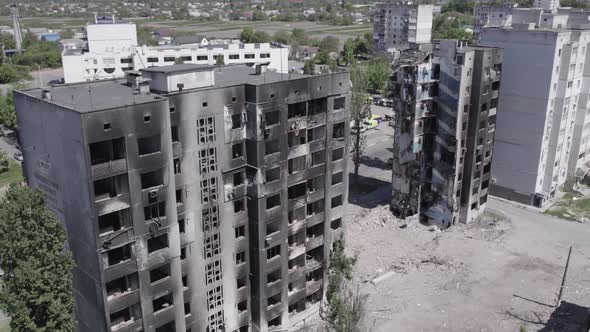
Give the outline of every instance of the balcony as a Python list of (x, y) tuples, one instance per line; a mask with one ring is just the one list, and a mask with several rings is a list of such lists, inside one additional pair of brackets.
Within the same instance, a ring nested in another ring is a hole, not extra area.
[(307, 238), (306, 245), (306, 250), (308, 251), (316, 248), (324, 244), (324, 239), (323, 235), (318, 235), (314, 237)]
[(109, 311), (112, 312), (116, 312), (125, 308), (133, 304), (138, 303), (140, 299), (139, 294), (139, 289), (131, 290), (121, 293), (117, 293), (108, 297)]
[(309, 273), (321, 268), (322, 264), (317, 260), (313, 258), (308, 257), (306, 260), (306, 266), (305, 264), (306, 272), (307, 273)]
[(92, 165), (91, 168), (92, 179), (95, 180), (109, 177), (122, 174), (127, 172), (127, 159), (120, 159), (118, 160), (108, 161), (100, 164)]
[(95, 203), (96, 209), (99, 216), (119, 211), (130, 207), (130, 201), (129, 194), (125, 193), (112, 198), (102, 200)]
[(322, 279), (314, 280), (313, 279), (309, 281), (306, 281), (306, 295), (310, 295), (316, 292), (321, 289), (322, 285)]
[(114, 332), (132, 332), (141, 331), (143, 328), (143, 322), (141, 318), (138, 319), (132, 318), (130, 320), (119, 323), (111, 326), (111, 331)]
[(306, 247), (305, 249), (305, 244), (294, 244), (288, 247), (288, 259), (292, 259), (301, 255), (305, 253)]
[(297, 220), (293, 222), (288, 226), (288, 235), (292, 235), (297, 233), (302, 230), (306, 227), (306, 220)]
[(137, 272), (138, 268), (137, 262), (135, 258), (132, 258), (110, 266), (104, 268), (104, 277), (105, 281), (109, 281), (125, 276), (134, 272)]

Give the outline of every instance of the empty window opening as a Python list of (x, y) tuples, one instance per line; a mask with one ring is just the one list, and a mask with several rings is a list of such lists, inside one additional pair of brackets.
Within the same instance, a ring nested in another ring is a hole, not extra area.
[(306, 208), (304, 207), (300, 207), (296, 209), (288, 212), (288, 223), (291, 224), (294, 222), (301, 221), (305, 219), (306, 217)]
[(207, 107), (208, 106), (208, 102), (202, 102), (202, 107)]
[(232, 127), (232, 129), (237, 129), (242, 127), (242, 114), (240, 113), (236, 114), (231, 115)]
[(242, 264), (246, 262), (246, 253), (244, 252), (240, 252), (235, 254), (236, 265), (238, 265)]
[(334, 149), (332, 152), (332, 161), (335, 161), (343, 159), (344, 152), (344, 148), (342, 147), (343, 148)]
[(125, 141), (123, 137), (115, 139), (104, 141), (89, 144), (91, 164), (95, 165), (104, 163), (125, 158)]
[(281, 280), (281, 270), (280, 268), (267, 274), (267, 284), (272, 284)]
[(148, 239), (148, 253), (150, 253), (167, 248), (169, 247), (168, 236), (169, 235), (166, 233), (159, 236), (153, 237)]
[(289, 187), (288, 190), (288, 199), (296, 199), (305, 195), (306, 193), (306, 182), (304, 182)]
[(345, 107), (345, 97), (334, 98), (334, 105), (333, 109), (336, 110), (344, 109)]
[(288, 133), (288, 147), (291, 148), (296, 146), (301, 145), (306, 143), (306, 130), (296, 130), (298, 131), (293, 131)]
[(307, 130), (307, 141), (310, 142), (323, 139), (325, 138), (325, 126), (321, 126), (310, 129)]
[(177, 191), (176, 189), (175, 195), (176, 203), (177, 205), (181, 205), (183, 202), (183, 191), (182, 189), (178, 189)]
[(247, 279), (246, 277), (242, 277), (237, 279), (237, 288), (238, 290), (243, 288), (247, 286)]
[(312, 153), (312, 157), (311, 164), (312, 167), (324, 164), (325, 163), (326, 155), (326, 151), (324, 150), (320, 150), (322, 151), (317, 151)]
[(280, 149), (280, 145), (279, 140), (271, 140), (269, 141), (265, 141), (265, 155), (270, 155), (276, 153), (278, 153)]
[(176, 58), (172, 56), (173, 57), (164, 57), (164, 61), (167, 62), (175, 62)]
[(181, 278), (181, 282), (184, 288), (188, 288), (188, 277), (187, 275), (183, 275)]
[(130, 220), (129, 209), (118, 211), (103, 215), (98, 217), (99, 233), (100, 235), (104, 235), (113, 232), (115, 232), (130, 226)]
[(233, 201), (234, 213), (238, 213), (244, 211), (245, 211), (245, 204), (243, 199), (238, 199)]
[(127, 174), (122, 174), (124, 175), (120, 175), (99, 180), (94, 181), (94, 190), (95, 200), (98, 201), (115, 197), (123, 193), (128, 192), (128, 187)]
[(243, 225), (235, 228), (235, 238), (237, 239), (241, 238), (245, 238), (245, 226)]
[(279, 221), (275, 221), (266, 224), (266, 234), (267, 236), (275, 233), (280, 231), (281, 222)]
[(300, 231), (300, 232), (289, 236), (288, 239), (288, 246), (291, 248), (303, 245), (305, 244), (305, 235), (303, 231)]
[(244, 184), (244, 176), (243, 172), (237, 172), (233, 174), (233, 184), (234, 186), (238, 186)]
[[(273, 319), (268, 322), (268, 327), (271, 328), (277, 328), (281, 326), (281, 317), (279, 314), (279, 316)], [(280, 292), (278, 301), (276, 301), (273, 299), (269, 299), (269, 306), (275, 305), (276, 304), (280, 304)]]
[(141, 318), (141, 310), (139, 304), (135, 304), (118, 311), (110, 314), (111, 330), (116, 330), (120, 327), (122, 327), (140, 318)]
[[(275, 295), (268, 298), (267, 299), (268, 303), (268, 307), (272, 307), (281, 303), (281, 294), (279, 291), (279, 293)], [(274, 319), (271, 321), (269, 321), (269, 327), (273, 327), (281, 325), (280, 324), (280, 315), (278, 320)], [(275, 321), (274, 323), (272, 322)]]
[(342, 183), (343, 179), (343, 172), (339, 172), (339, 173), (332, 174), (332, 185), (333, 185), (337, 184)]
[(292, 259), (288, 261), (288, 267), (289, 271), (292, 271), (302, 267), (305, 265), (305, 255), (303, 254), (299, 256)]
[(305, 116), (306, 116), (306, 102), (298, 102), (300, 103), (289, 104), (288, 107), (288, 117), (289, 119), (294, 118)]
[(345, 126), (344, 122), (340, 122), (342, 123), (334, 124), (333, 127), (333, 138), (336, 139), (340, 139), (344, 138), (345, 134)]
[(323, 223), (319, 223), (309, 228), (307, 228), (306, 233), (307, 238), (311, 239), (323, 235), (324, 224)]
[(311, 203), (307, 204), (307, 216), (311, 216), (315, 214), (324, 212), (324, 200), (322, 199)]
[(232, 147), (232, 158), (235, 159), (243, 157), (243, 142), (239, 142), (241, 143), (233, 144)]
[(171, 136), (172, 142), (179, 142), (179, 133), (178, 126), (172, 126), (171, 129)]
[(341, 228), (342, 226), (342, 218), (339, 218), (334, 220), (330, 222), (331, 229), (335, 230)]
[(138, 138), (137, 141), (138, 147), (138, 151), (139, 155), (146, 155), (148, 154), (160, 152), (161, 148), (161, 144), (160, 135), (149, 136), (151, 137)]
[(138, 279), (138, 273), (133, 273), (128, 275), (115, 279), (106, 283), (105, 286), (107, 297), (119, 296), (135, 290), (139, 288)]
[(247, 311), (248, 306), (247, 305), (247, 300), (243, 300), (245, 301), (239, 302), (237, 307), (239, 315)]
[(270, 126), (278, 124), (280, 121), (280, 115), (279, 111), (271, 111), (265, 113), (266, 126)]
[(147, 114), (148, 115), (144, 115), (143, 118), (144, 122), (146, 122), (146, 123), (151, 121), (151, 115)]
[(180, 174), (181, 172), (181, 163), (179, 158), (175, 158), (173, 161), (174, 167), (174, 174)]
[[(309, 116), (313, 115), (322, 114), (326, 113), (327, 109), (327, 98), (320, 98), (318, 99), (314, 99), (309, 101), (308, 104), (308, 114)], [(321, 91), (321, 86), (320, 89)]]
[(149, 271), (150, 278), (150, 282), (152, 283), (171, 277), (171, 269), (170, 264), (167, 264), (153, 269)]
[(155, 313), (168, 307), (173, 305), (173, 293), (169, 293), (156, 298), (152, 301), (154, 314)]
[(111, 125), (110, 123), (107, 123), (103, 124), (103, 128), (106, 132), (107, 131), (111, 129)]
[(306, 155), (304, 155), (299, 157), (293, 158), (288, 160), (288, 172), (290, 175), (298, 172), (303, 171), (307, 168), (306, 161)]
[(208, 60), (208, 56), (206, 55), (197, 55), (197, 61), (206, 61)]
[(190, 315), (191, 311), (190, 302), (185, 302), (184, 305), (184, 310), (185, 316), (186, 316)]
[(281, 194), (277, 194), (272, 196), (271, 196), (266, 199), (266, 209), (268, 210), (279, 206), (281, 202), (280, 195)]
[(161, 202), (152, 204), (149, 205), (144, 207), (144, 221), (148, 221), (161, 218), (166, 216), (166, 211), (165, 202)]
[(271, 248), (267, 249), (267, 258), (268, 260), (272, 259), (276, 257), (280, 257), (280, 254), (281, 250), (280, 245), (278, 245)]
[(144, 189), (152, 188), (164, 185), (163, 172), (160, 168), (160, 170), (153, 171), (141, 174), (140, 176), (141, 184), (141, 188)]
[(109, 250), (106, 255), (106, 267), (115, 265), (131, 259), (132, 255), (131, 245), (129, 244), (124, 246), (123, 246)]
[(268, 183), (275, 181), (280, 179), (280, 167), (276, 167), (265, 171), (265, 182)]
[(179, 233), (183, 234), (184, 233), (186, 232), (186, 220), (183, 215), (183, 217), (179, 217), (178, 219)]
[(182, 260), (186, 259), (187, 249), (187, 247), (186, 246), (181, 248), (180, 259)]
[(288, 310), (289, 314), (291, 315), (295, 315), (304, 311), (305, 309), (305, 300), (303, 299), (293, 304), (289, 305)]

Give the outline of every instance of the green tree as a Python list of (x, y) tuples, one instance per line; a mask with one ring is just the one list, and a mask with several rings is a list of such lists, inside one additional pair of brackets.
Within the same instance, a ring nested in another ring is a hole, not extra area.
[(240, 34), (240, 41), (244, 43), (250, 43), (254, 42), (255, 34), (253, 28), (249, 26), (245, 26)]
[(1, 151), (0, 152), (0, 174), (1, 174), (9, 170), (9, 161), (7, 156), (5, 152)]
[(180, 58), (176, 58), (175, 60), (175, 64), (184, 64), (184, 60), (183, 59), (179, 57)]
[(254, 34), (254, 40), (251, 42), (257, 43), (261, 43), (270, 42), (272, 38), (271, 37), (269, 34), (263, 31), (256, 31)]
[(366, 146), (366, 138), (364, 133), (361, 129), (365, 120), (370, 116), (370, 95), (367, 93), (368, 89), (368, 83), (365, 72), (361, 66), (353, 62), (350, 75), (352, 83), (351, 105), (350, 109), (353, 128), (351, 128), (353, 155), (352, 157), (354, 165), (354, 185), (358, 181), (359, 173), (359, 169)]
[(137, 32), (138, 44), (141, 45), (145, 45), (152, 46), (157, 45), (157, 40), (153, 38), (152, 30), (146, 27), (138, 26), (137, 28)]
[(221, 67), (219, 66), (223, 66), (225, 65), (224, 56), (223, 54), (219, 54), (218, 56), (217, 54), (215, 61), (216, 59), (216, 66)]
[(391, 65), (387, 59), (381, 58), (373, 59), (367, 63), (366, 72), (366, 77), (367, 81), (368, 91), (375, 92), (380, 92), (384, 91), (389, 78), (391, 74)]
[(5, 33), (1, 33), (0, 36), (0, 42), (4, 47), (6, 49), (15, 49), (16, 47), (16, 43), (14, 38), (11, 34)]
[(0, 65), (0, 83), (4, 84), (12, 82), (16, 79), (17, 75), (16, 71), (13, 65), (9, 64), (4, 64)]
[(561, 0), (560, 3), (560, 7), (564, 7), (581, 8), (589, 8), (590, 6), (590, 4), (584, 1), (576, 0)]
[(69, 39), (73, 38), (74, 34), (74, 32), (70, 29), (65, 29), (60, 33), (61, 39)]
[(451, 39), (472, 40), (472, 33), (465, 30), (467, 28), (471, 26), (471, 21), (470, 17), (463, 15), (455, 15), (443, 14), (434, 18), (433, 23), (433, 39)]
[(8, 90), (6, 95), (0, 95), (0, 124), (12, 129), (17, 129), (17, 120), (15, 108), (14, 103), (14, 98), (12, 90)]
[(292, 42), (294, 42), (300, 45), (308, 45), (309, 42), (307, 33), (304, 29), (294, 28), (291, 32), (291, 38)]
[(72, 270), (74, 265), (70, 253), (65, 250), (66, 233), (51, 211), (47, 209), (44, 200), (44, 195), (23, 185), (12, 185), (0, 202), (0, 268), (4, 273), (0, 278), (2, 285), (0, 289), (0, 308), (11, 318), (10, 327), (13, 332), (30, 332), (75, 331), (76, 325), (73, 315), (72, 282)]
[(264, 21), (268, 20), (268, 17), (264, 11), (260, 10), (255, 10), (252, 14), (252, 20), (255, 21)]
[(303, 72), (304, 74), (309, 75), (313, 75), (315, 70), (314, 65), (315, 65), (313, 60), (311, 59), (304, 61)]
[(320, 51), (332, 52), (336, 52), (339, 50), (339, 46), (340, 42), (338, 38), (333, 36), (327, 36), (321, 40), (319, 47)]
[(274, 40), (273, 41), (284, 44), (290, 44), (291, 39), (291, 35), (288, 31), (282, 30), (280, 30), (275, 33), (272, 38)]
[(328, 281), (328, 287), (326, 291), (326, 297), (320, 309), (320, 316), (324, 324), (325, 331), (332, 332), (358, 332), (363, 331), (359, 325), (365, 313), (366, 296), (360, 295), (358, 288), (353, 286), (352, 280), (356, 257), (351, 257), (346, 255), (343, 240), (339, 240), (334, 242), (330, 255)]
[(473, 12), (475, 6), (475, 2), (472, 0), (449, 0), (442, 8), (442, 12), (458, 12), (467, 14), (471, 15)]

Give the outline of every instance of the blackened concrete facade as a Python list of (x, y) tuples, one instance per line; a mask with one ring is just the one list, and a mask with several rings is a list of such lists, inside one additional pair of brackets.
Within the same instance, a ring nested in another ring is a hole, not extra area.
[(394, 62), (392, 80), (394, 91), (394, 115), (395, 131), (393, 165), (393, 196), (391, 208), (395, 215), (402, 218), (418, 213), (423, 221), (445, 227), (459, 222), (468, 223), (481, 214), (485, 209), (490, 181), (491, 160), (494, 140), (496, 108), (498, 104), (502, 51), (496, 48), (467, 46), (464, 42), (453, 40), (440, 40), (433, 43), (404, 51)]
[(349, 76), (346, 72), (317, 76), (291, 76), (239, 66), (217, 68), (195, 65), (179, 65), (149, 69), (129, 75), (127, 81), (107, 81), (14, 92), (24, 157), (24, 173), (29, 185), (46, 193), (48, 205), (67, 228), (69, 248), (75, 258), (74, 293), (79, 331), (266, 331), (291, 329), (316, 312), (325, 289), (326, 263), (332, 242), (343, 235), (342, 215), (348, 196)]

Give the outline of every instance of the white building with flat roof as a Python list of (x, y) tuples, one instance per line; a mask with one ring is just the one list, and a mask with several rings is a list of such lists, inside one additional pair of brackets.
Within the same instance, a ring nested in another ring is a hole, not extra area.
[(377, 3), (374, 12), (374, 28), (373, 37), (375, 50), (379, 52), (386, 52), (393, 49), (405, 49), (409, 47), (409, 44), (418, 44), (429, 43), (431, 39), (432, 24), (433, 16), (433, 5), (419, 5), (408, 2), (401, 2), (397, 3)]
[(65, 83), (87, 82), (91, 81), (124, 77), (125, 71), (172, 64), (181, 62), (186, 63), (215, 65), (218, 57), (223, 57), (223, 64), (264, 64), (268, 69), (283, 73), (288, 73), (288, 62), (289, 48), (267, 43), (212, 43), (208, 45), (197, 44), (155, 46), (137, 45), (136, 25), (131, 23), (110, 23), (96, 23), (87, 25), (87, 49), (64, 49), (62, 53), (62, 59)]
[(589, 11), (561, 9), (554, 13), (547, 9), (513, 9), (512, 14), (512, 25), (508, 27), (487, 27), (482, 30), (480, 45), (500, 47), (504, 49), (504, 58), (502, 70), (502, 82), (497, 116), (496, 139), (492, 172), (493, 183), (491, 187), (492, 194), (524, 203), (540, 206), (553, 196), (563, 185), (572, 183), (586, 174), (590, 160), (590, 114), (588, 110), (588, 92), (590, 88), (590, 55), (588, 51), (590, 40)]

